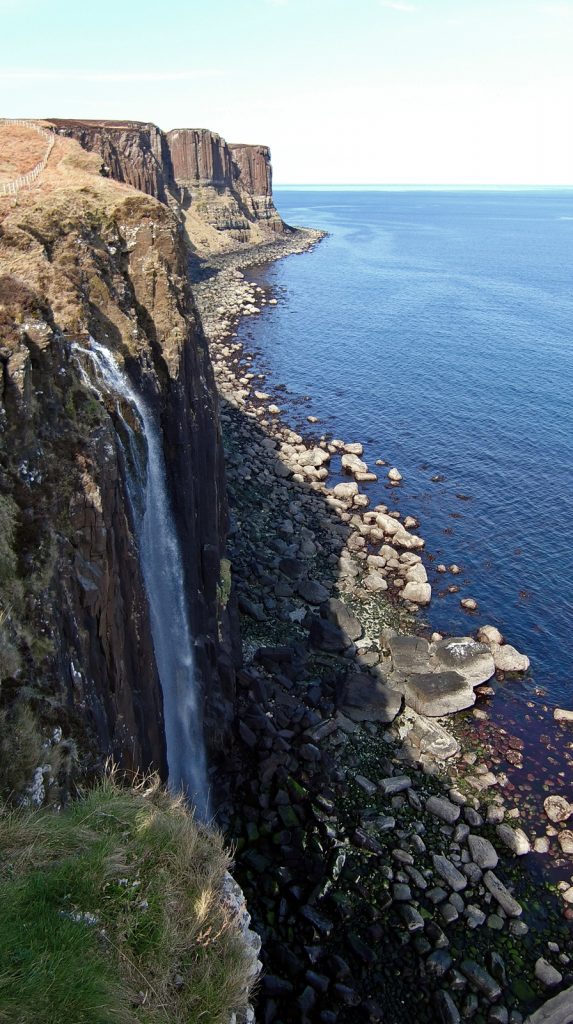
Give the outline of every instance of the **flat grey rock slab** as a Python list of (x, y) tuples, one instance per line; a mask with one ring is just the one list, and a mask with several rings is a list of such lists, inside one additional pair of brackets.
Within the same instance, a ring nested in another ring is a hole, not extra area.
[(347, 677), (339, 704), (344, 713), (355, 722), (372, 722), (391, 723), (396, 717), (402, 708), (402, 695), (371, 675), (364, 673), (354, 673)]
[(526, 1018), (525, 1024), (571, 1024), (573, 1021), (573, 986), (572, 986), (549, 1000), (542, 1006), (532, 1014)]
[(429, 653), (429, 643), (424, 638), (397, 634), (388, 639), (388, 645), (392, 658), (394, 672), (401, 676), (406, 676), (412, 673), (428, 671)]
[(475, 704), (475, 694), (473, 689), (457, 671), (445, 671), (441, 672), (421, 672), (413, 673), (406, 678), (397, 679), (393, 672), (390, 677), (394, 686), (403, 692), (406, 704), (419, 714), (430, 717), (438, 717), (469, 708)]
[(518, 902), (510, 893), (498, 877), (490, 870), (485, 872), (483, 880), (486, 887), (499, 905), (509, 917), (519, 917), (522, 913), (522, 907)]
[(452, 735), (438, 722), (431, 718), (415, 714), (411, 732), (418, 738), (421, 753), (425, 753), (439, 760), (445, 760), (455, 756), (460, 752), (460, 745), (456, 738)]
[(485, 644), (476, 642), (472, 637), (454, 637), (444, 639), (430, 645), (430, 656), (436, 671), (445, 670), (452, 670), (462, 675), (469, 686), (474, 687), (489, 680), (495, 673), (495, 663), (489, 647)]

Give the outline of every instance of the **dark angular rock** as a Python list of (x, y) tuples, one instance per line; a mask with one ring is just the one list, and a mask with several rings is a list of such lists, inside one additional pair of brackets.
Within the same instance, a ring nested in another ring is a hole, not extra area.
[(342, 601), (336, 598), (331, 598), (321, 606), (320, 611), (321, 616), (336, 626), (352, 641), (359, 639), (362, 635), (362, 627), (359, 621)]
[(318, 912), (313, 908), (307, 905), (302, 908), (300, 912), (303, 917), (316, 928), (319, 933), (329, 936), (334, 926), (333, 922)]
[(444, 976), (450, 968), (452, 964), (452, 958), (449, 952), (443, 949), (437, 949), (426, 959), (425, 964), (426, 970), (429, 975), (436, 978), (440, 978)]
[(402, 706), (402, 695), (379, 680), (366, 673), (353, 673), (346, 678), (339, 704), (344, 713), (354, 721), (361, 721), (388, 723), (392, 722), (399, 712)]
[(290, 995), (293, 991), (293, 986), (291, 982), (273, 975), (263, 975), (262, 984), (264, 990), (266, 994), (277, 997)]
[(349, 643), (348, 639), (339, 628), (326, 620), (313, 616), (310, 623), (309, 636), (311, 644), (316, 648), (328, 652), (337, 653), (342, 652), (348, 647)]
[(464, 960), (460, 965), (460, 969), (474, 987), (485, 996), (488, 1001), (494, 1002), (501, 997), (501, 988), (497, 981), (483, 968), (474, 961), (470, 960)]
[(461, 1020), (459, 1012), (450, 994), (447, 991), (441, 990), (434, 995), (434, 1003), (438, 1016), (438, 1020), (443, 1024), (460, 1024)]

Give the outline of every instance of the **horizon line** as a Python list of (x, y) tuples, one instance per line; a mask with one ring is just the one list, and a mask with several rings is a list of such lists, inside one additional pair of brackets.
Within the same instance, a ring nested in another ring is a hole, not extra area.
[(527, 183), (505, 182), (439, 182), (435, 183), (421, 182), (409, 182), (405, 183), (395, 182), (312, 182), (273, 182), (273, 188), (353, 188), (358, 189), (375, 188), (379, 189), (402, 188), (435, 189), (443, 188), (478, 189), (573, 189), (573, 182), (549, 183), (531, 182)]

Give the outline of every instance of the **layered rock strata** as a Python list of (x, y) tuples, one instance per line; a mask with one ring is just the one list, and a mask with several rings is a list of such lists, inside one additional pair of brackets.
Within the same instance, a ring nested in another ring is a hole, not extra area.
[(272, 200), (272, 176), (269, 147), (253, 145), (230, 145), (219, 135), (206, 129), (177, 129), (165, 133), (151, 123), (83, 120), (52, 118), (49, 122), (60, 135), (76, 139), (84, 149), (98, 153), (103, 161), (103, 172), (118, 181), (126, 183), (172, 206), (184, 222), (188, 238), (193, 248), (201, 252), (229, 250), (245, 244), (257, 244), (290, 230), (278, 213)]
[[(187, 278), (187, 254), (179, 225), (169, 208), (154, 198), (99, 176), (101, 160), (60, 137), (37, 187), (14, 200), (0, 200), (0, 429), (1, 433), (0, 490), (3, 565), (0, 652), (4, 707), (9, 716), (23, 703), (29, 704), (43, 727), (56, 726), (75, 739), (83, 767), (96, 766), (109, 754), (126, 767), (165, 770), (162, 700), (151, 637), (148, 602), (138, 558), (132, 498), (127, 494), (116, 396), (93, 392), (80, 365), (73, 345), (89, 346), (90, 334), (113, 353), (160, 423), (172, 507), (184, 554), (185, 591), (193, 633), (201, 694), (206, 695), (205, 730), (209, 745), (217, 747), (232, 718), (234, 678), (228, 611), (229, 577), (224, 559), (226, 524), (224, 473), (216, 396), (208, 350), (195, 310)], [(127, 404), (121, 413), (138, 430), (134, 413)]]

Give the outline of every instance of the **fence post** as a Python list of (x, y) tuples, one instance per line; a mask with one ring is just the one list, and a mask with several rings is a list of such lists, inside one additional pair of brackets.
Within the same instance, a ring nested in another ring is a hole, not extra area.
[(31, 129), (47, 140), (47, 148), (43, 159), (38, 162), (32, 170), (10, 182), (0, 185), (0, 195), (15, 194), (22, 188), (33, 183), (45, 168), (55, 140), (53, 132), (32, 121), (21, 119), (0, 118), (0, 125), (21, 125)]

